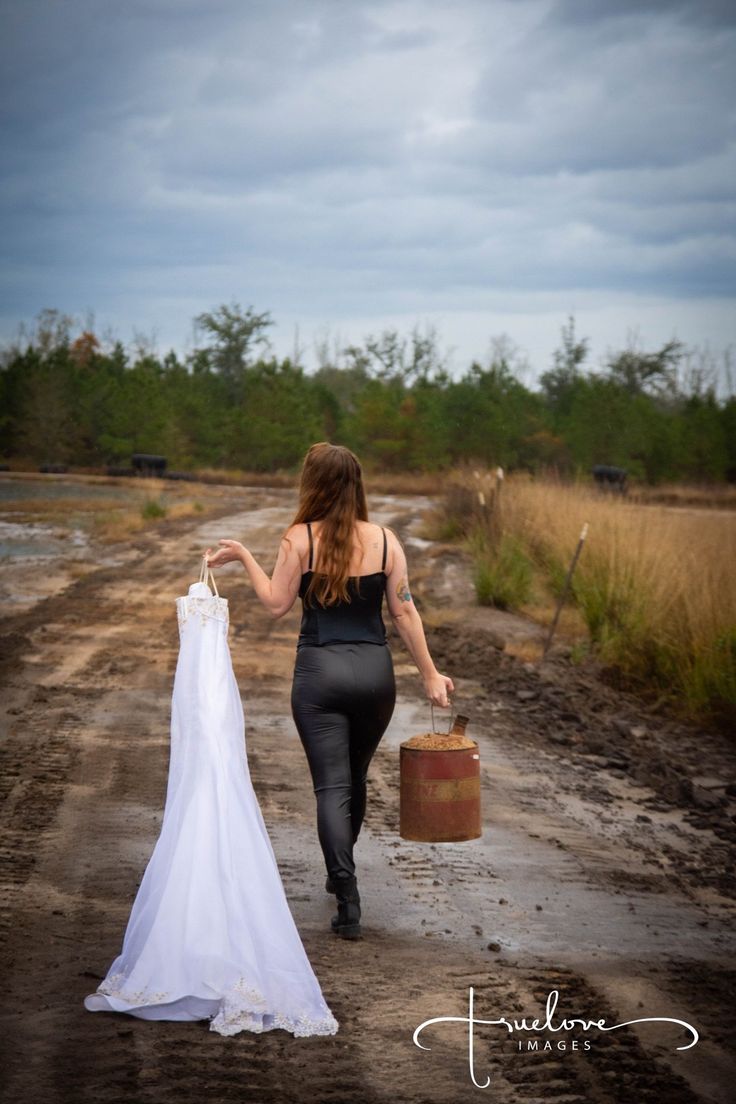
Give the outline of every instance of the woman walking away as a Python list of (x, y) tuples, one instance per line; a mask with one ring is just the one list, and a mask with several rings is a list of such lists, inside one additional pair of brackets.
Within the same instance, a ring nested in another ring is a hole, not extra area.
[(211, 567), (239, 559), (243, 562), (260, 600), (276, 618), (290, 611), (298, 594), (302, 601), (302, 620), (297, 644), (291, 695), (292, 713), (307, 759), (317, 803), (317, 829), (327, 872), (327, 891), (336, 893), (337, 911), (331, 929), (345, 939), (360, 938), (361, 905), (353, 851), (365, 816), (367, 773), (372, 757), (392, 717), (396, 695), (393, 661), (381, 612), (385, 592), (390, 617), (422, 676), (427, 697), (436, 705), (445, 706), (454, 687), (452, 680), (438, 672), (429, 653), (421, 620), (411, 596), (405, 552), (393, 531), (369, 522), (361, 466), (355, 454), (346, 447), (320, 442), (308, 449), (302, 468), (297, 513), (283, 537), (271, 580), (247, 549), (234, 540), (218, 541), (223, 547), (208, 557)]

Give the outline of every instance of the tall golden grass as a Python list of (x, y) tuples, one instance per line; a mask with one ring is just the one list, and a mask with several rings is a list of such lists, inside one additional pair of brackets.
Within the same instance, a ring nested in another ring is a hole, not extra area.
[(589, 523), (588, 534), (572, 580), (569, 599), (587, 633), (591, 648), (603, 661), (616, 665), (631, 685), (653, 688), (694, 717), (707, 717), (729, 725), (736, 722), (736, 512), (721, 510), (671, 508), (633, 503), (584, 485), (566, 485), (516, 476), (499, 483), (490, 472), (465, 469), (448, 481), (442, 527), (446, 539), (453, 531), (462, 537), (473, 557), (478, 600), (533, 613), (538, 620), (549, 623), (584, 523)]

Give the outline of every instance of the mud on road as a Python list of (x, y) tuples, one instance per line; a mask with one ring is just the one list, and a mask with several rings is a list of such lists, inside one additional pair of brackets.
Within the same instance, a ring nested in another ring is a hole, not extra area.
[[(350, 944), (328, 933), (334, 900), (325, 894), (310, 780), (288, 703), (300, 609), (274, 622), (257, 601), (240, 567), (218, 571), (218, 587), (231, 604), (230, 648), (243, 699), (250, 768), (296, 922), (340, 1031), (335, 1037), (295, 1039), (283, 1031), (223, 1038), (198, 1024), (152, 1023), (120, 1015), (87, 1013), (82, 1004), (119, 950), (129, 910), (160, 827), (166, 784), (171, 692), (179, 642), (174, 600), (195, 579), (202, 550), (223, 535), (243, 540), (270, 574), (280, 534), (294, 512), (292, 491), (234, 487), (205, 519), (163, 522), (75, 580), (2, 619), (2, 947), (4, 994), (0, 1039), (5, 1099), (25, 1104), (132, 1102), (448, 1102), (484, 1099), (503, 1104), (557, 1100), (571, 1104), (726, 1102), (735, 1074), (729, 1023), (735, 976), (733, 946), (734, 747), (724, 735), (681, 724), (611, 686), (592, 663), (580, 668), (558, 647), (543, 665), (527, 663), (502, 648), (505, 641), (539, 634), (536, 625), (474, 607), (467, 565), (454, 551), (419, 538), (426, 498), (372, 496), (370, 517), (395, 529), (405, 543), (414, 593), (426, 619), (430, 649), (441, 671), (451, 675), (481, 752), (484, 837), (461, 844), (416, 844), (399, 838), (398, 744), (430, 726), (421, 685), (398, 636), (389, 628), (398, 686), (397, 710), (370, 769), (368, 816), (356, 850), (364, 914), (364, 939)], [(701, 1032), (698, 1045), (682, 1051), (690, 1035), (677, 1025), (644, 1021), (605, 1034), (594, 1030), (507, 1035), (500, 1027), (476, 1026), (474, 1048), (476, 1087), (469, 1071), (467, 1027), (459, 1022), (427, 1027), (420, 1050), (411, 1039), (416, 1026), (435, 1016), (467, 1017), (471, 986), (476, 1019), (543, 1018), (549, 992), (558, 992), (557, 1014), (619, 1023), (658, 1016), (685, 1020)]]

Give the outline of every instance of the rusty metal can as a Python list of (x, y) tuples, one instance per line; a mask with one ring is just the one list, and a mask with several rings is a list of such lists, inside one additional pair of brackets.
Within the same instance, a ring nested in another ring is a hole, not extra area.
[(428, 842), (457, 842), (479, 838), (482, 834), (480, 791), (480, 762), (478, 744), (464, 735), (468, 717), (457, 715), (448, 733), (430, 732), (413, 737), (400, 745), (400, 836), (408, 840)]

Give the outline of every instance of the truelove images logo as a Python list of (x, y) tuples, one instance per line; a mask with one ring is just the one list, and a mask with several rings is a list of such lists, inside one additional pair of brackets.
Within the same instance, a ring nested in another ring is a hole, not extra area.
[[(472, 985), (469, 989), (469, 1011), (467, 1017), (455, 1016), (442, 1016), (431, 1018), (418, 1025), (413, 1034), (413, 1042), (422, 1050), (432, 1050), (419, 1041), (420, 1032), (431, 1025), (449, 1023), (462, 1023), (468, 1025), (468, 1055), (469, 1071), (473, 1084), (480, 1088), (488, 1088), (491, 1079), (488, 1075), (484, 1083), (477, 1081), (475, 1073), (474, 1040), (474, 1029), (476, 1025), (500, 1026), (506, 1029), (507, 1036), (516, 1033), (548, 1031), (553, 1032), (567, 1032), (577, 1025), (586, 1033), (593, 1029), (603, 1032), (613, 1031), (634, 1023), (653, 1022), (671, 1023), (681, 1026), (691, 1033), (692, 1039), (686, 1044), (678, 1046), (676, 1050), (687, 1050), (698, 1042), (699, 1034), (695, 1028), (684, 1020), (664, 1016), (644, 1017), (616, 1024), (607, 1024), (604, 1018), (596, 1019), (585, 1019), (578, 1017), (564, 1018), (555, 1023), (554, 1015), (559, 996), (558, 990), (552, 990), (547, 997), (545, 1020), (510, 1019), (504, 1016), (494, 1020), (478, 1019), (474, 1013), (474, 991)], [(548, 1039), (541, 1046), (538, 1039), (524, 1038), (523, 1034), (518, 1043), (519, 1050), (551, 1050), (580, 1049), (577, 1038), (570, 1041), (559, 1039), (554, 1046)], [(587, 1039), (583, 1041), (582, 1049), (589, 1050), (592, 1043)]]

